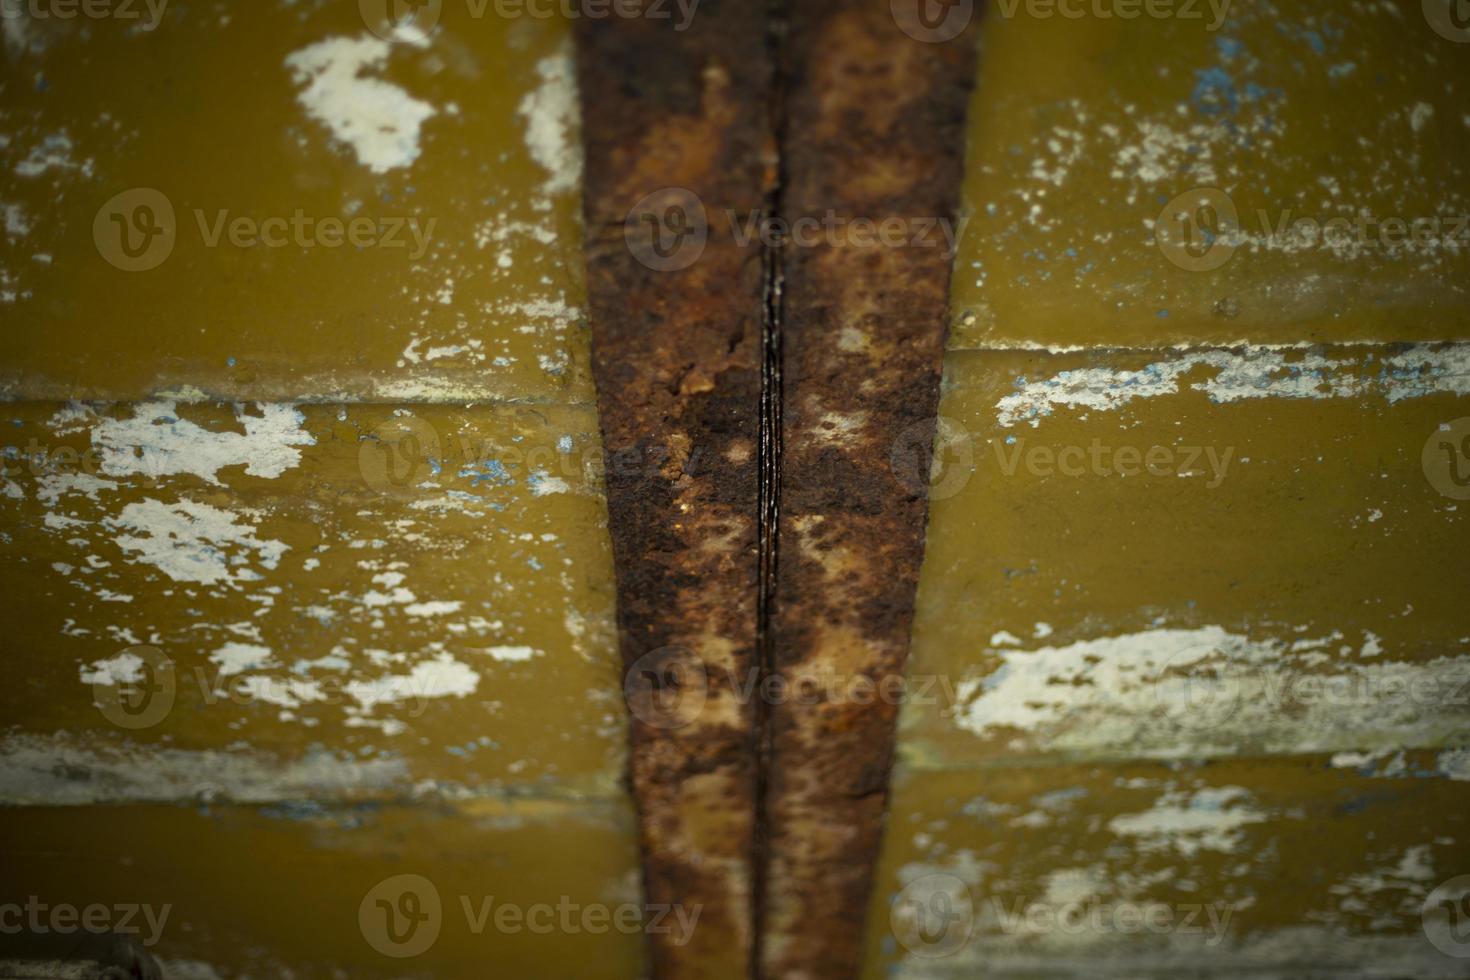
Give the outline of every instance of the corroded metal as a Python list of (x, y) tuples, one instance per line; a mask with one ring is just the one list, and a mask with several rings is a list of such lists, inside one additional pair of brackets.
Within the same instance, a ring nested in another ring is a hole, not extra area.
[(638, 807), (647, 901), (702, 907), (698, 927), (684, 946), (658, 933), (650, 937), (651, 969), (656, 977), (749, 977), (754, 939), (750, 887), (758, 756), (752, 703), (743, 686), (757, 671), (758, 477), (764, 259), (760, 240), (739, 241), (726, 212), (750, 213), (763, 207), (774, 169), (766, 102), (771, 80), (763, 8), (746, 0), (705, 0), (685, 32), (648, 17), (584, 18), (579, 24), (579, 73), (587, 157), (585, 199), (589, 301), (619, 599), (619, 624), (630, 713), (630, 779)]
[[(772, 613), (772, 654), (786, 696), (771, 703), (764, 817), (770, 859), (764, 875), (762, 975), (774, 978), (853, 977), (859, 970), (864, 916), (880, 839), (901, 683), (907, 655), (927, 512), (926, 475), (939, 391), (951, 261), (938, 221), (955, 221), (963, 159), (965, 111), (972, 82), (973, 46), (968, 30), (941, 44), (917, 40), (900, 28), (889, 0), (791, 0), (782, 64), (785, 98), (781, 218), (833, 229), (784, 247), (782, 450), (777, 588)], [(876, 241), (861, 221), (901, 220), (904, 233)], [(914, 466), (896, 468), (890, 463), (899, 447), (913, 450)]]
[[(950, 257), (936, 223), (955, 219), (972, 57), (967, 35), (939, 45), (913, 39), (879, 0), (800, 0), (778, 11), (726, 0), (703, 6), (691, 32), (681, 37), (639, 18), (584, 22), (579, 53), (586, 147), (589, 290), (631, 724), (631, 779), (640, 810), (648, 901), (704, 905), (700, 930), (685, 948), (652, 939), (653, 969), (657, 976), (849, 977), (857, 972), (864, 909), (878, 847), (898, 699), (923, 541), (926, 471), (938, 394)], [(782, 228), (808, 218), (827, 230), (822, 241), (791, 237), (777, 248), (734, 218), (763, 211)], [(900, 246), (853, 233), (853, 223), (898, 219), (909, 232)], [(896, 472), (888, 461), (900, 442), (917, 449), (918, 467)], [(854, 692), (855, 679), (889, 691), (875, 699)]]

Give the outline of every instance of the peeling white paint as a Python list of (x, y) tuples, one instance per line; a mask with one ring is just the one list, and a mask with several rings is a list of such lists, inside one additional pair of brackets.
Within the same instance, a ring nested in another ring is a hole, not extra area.
[(447, 654), (442, 654), (436, 658), (416, 663), (408, 675), (389, 675), (370, 681), (351, 681), (344, 687), (363, 711), (371, 711), (378, 705), (447, 697), (464, 697), (474, 692), (478, 687), (479, 675), (471, 668)]
[(405, 606), (404, 611), (407, 615), (417, 617), (431, 617), (451, 614), (459, 611), (463, 602), (457, 601), (434, 601), (414, 603)]
[(536, 69), (541, 80), (538, 87), (525, 95), (518, 107), (526, 128), (526, 145), (532, 157), (550, 175), (543, 186), (544, 194), (551, 196), (575, 190), (580, 185), (583, 163), (583, 153), (578, 133), (579, 121), (575, 70), (570, 41), (564, 41), (556, 54), (538, 61)]
[(538, 651), (533, 647), (525, 646), (495, 646), (482, 651), (497, 661), (504, 662), (525, 662), (538, 655)]
[[(983, 738), (1011, 734), (1011, 748), (1040, 747), (1063, 753), (1124, 753), (1153, 758), (1207, 757), (1245, 752), (1329, 753), (1380, 747), (1436, 747), (1470, 722), (1456, 694), (1470, 681), (1470, 656), (1448, 656), (1419, 663), (1327, 657), (1319, 651), (1338, 642), (1334, 635), (1304, 645), (1300, 636), (1283, 630), (1291, 639), (1234, 634), (1217, 625), (1191, 629), (1158, 629), (1029, 649), (993, 646), (985, 653), (999, 664), (984, 676), (961, 679), (953, 723)], [(1365, 633), (1365, 644), (1377, 641)]]
[(1446, 347), (1419, 346), (1378, 361), (1378, 370), (1355, 371), (1362, 365), (1371, 369), (1375, 362), (1350, 358), (1334, 358), (1316, 352), (1294, 353), (1267, 347), (1192, 352), (1152, 363), (1140, 369), (1086, 368), (1064, 371), (1043, 380), (1017, 379), (1013, 392), (997, 401), (997, 424), (1007, 428), (1023, 421), (1035, 426), (1058, 408), (1104, 412), (1119, 409), (1138, 399), (1180, 394), (1185, 376), (1204, 370), (1211, 375), (1187, 386), (1220, 404), (1260, 398), (1315, 399), (1380, 396), (1390, 402), (1436, 394), (1470, 395), (1470, 344), (1457, 344)]
[(1202, 850), (1229, 852), (1236, 849), (1241, 841), (1240, 828), (1266, 820), (1266, 814), (1250, 805), (1251, 794), (1242, 787), (1203, 788), (1194, 793), (1171, 792), (1163, 795), (1149, 811), (1114, 817), (1107, 826), (1117, 835), (1135, 838), (1139, 849), (1145, 852), (1173, 850), (1190, 859)]
[(165, 401), (138, 404), (131, 419), (99, 418), (91, 434), (92, 444), (101, 456), (101, 470), (108, 475), (158, 477), (190, 474), (212, 484), (220, 484), (219, 469), (243, 465), (246, 475), (274, 479), (301, 462), (301, 451), (295, 447), (315, 445), (315, 438), (302, 427), (306, 417), (291, 404), (266, 403), (258, 406), (259, 415), (249, 413), (237, 405), (234, 416), (245, 432), (214, 432), (178, 416), (175, 402)]
[(272, 652), (270, 648), (261, 645), (229, 642), (213, 652), (209, 659), (218, 666), (220, 676), (232, 676), (248, 670), (260, 669), (269, 665)]
[(438, 112), (432, 104), (416, 99), (394, 84), (368, 76), (366, 72), (383, 68), (394, 46), (388, 41), (365, 33), (362, 37), (332, 37), (289, 55), (285, 62), (298, 86), (303, 86), (297, 98), (310, 117), (328, 127), (334, 136), (352, 148), (361, 164), (378, 175), (414, 164), (420, 154), (420, 132), (424, 123)]
[(137, 555), (135, 560), (156, 566), (174, 581), (204, 584), (230, 583), (258, 577), (248, 566), (252, 561), (273, 570), (288, 547), (279, 541), (258, 538), (250, 526), (237, 523), (238, 515), (201, 503), (183, 499), (171, 505), (152, 499), (126, 505), (118, 517), (103, 521), (111, 529), (131, 532), (117, 535), (115, 542), (124, 551)]
[(198, 751), (106, 743), (92, 735), (85, 740), (60, 734), (52, 736), (18, 735), (0, 738), (0, 802), (9, 805), (61, 806), (153, 802), (175, 804), (181, 800), (222, 797), (240, 803), (268, 803), (282, 800), (349, 798), (407, 787), (407, 766), (401, 759), (362, 759), (315, 749), (298, 758), (282, 758), (251, 749)]
[(540, 497), (556, 494), (570, 493), (572, 488), (565, 480), (559, 477), (554, 477), (541, 473), (532, 473), (529, 478), (528, 483), (533, 496)]
[(143, 680), (144, 659), (135, 654), (126, 652), (105, 660), (95, 661), (90, 670), (83, 666), (80, 672), (81, 683), (92, 685), (113, 686), (135, 684)]
[(1470, 748), (1459, 748), (1443, 751), (1438, 757), (1437, 763), (1440, 771), (1450, 780), (1470, 782)]

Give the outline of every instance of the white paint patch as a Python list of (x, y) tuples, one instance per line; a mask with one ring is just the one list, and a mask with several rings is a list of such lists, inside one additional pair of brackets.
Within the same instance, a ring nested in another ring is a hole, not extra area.
[(288, 55), (285, 62), (297, 85), (303, 86), (297, 97), (309, 116), (328, 127), (335, 138), (351, 146), (360, 163), (379, 174), (414, 164), (420, 154), (420, 135), (423, 124), (438, 112), (433, 105), (414, 98), (398, 86), (366, 75), (367, 70), (383, 68), (394, 45), (388, 41), (367, 34), (357, 38), (335, 36)]
[(417, 617), (429, 617), (446, 615), (458, 612), (462, 605), (461, 601), (432, 601), (409, 604), (403, 610), (407, 615)]
[(316, 444), (313, 436), (302, 428), (306, 417), (291, 404), (259, 404), (259, 415), (250, 414), (237, 405), (234, 416), (245, 432), (214, 432), (177, 416), (175, 402), (138, 403), (131, 419), (99, 419), (91, 434), (92, 444), (100, 453), (102, 471), (110, 476), (141, 475), (154, 478), (188, 473), (212, 484), (220, 484), (219, 469), (243, 465), (247, 475), (274, 480), (301, 462), (300, 446)]
[(1470, 782), (1470, 748), (1460, 748), (1445, 751), (1439, 754), (1437, 762), (1438, 767), (1442, 774), (1451, 780)]
[(37, 478), (37, 496), (41, 503), (49, 508), (56, 506), (60, 499), (75, 494), (81, 494), (96, 502), (100, 492), (116, 489), (117, 484), (86, 473), (62, 473), (60, 474), (46, 474)]
[(1140, 850), (1146, 852), (1177, 851), (1186, 857), (1192, 857), (1203, 849), (1230, 853), (1240, 844), (1240, 827), (1265, 821), (1267, 815), (1250, 805), (1251, 794), (1242, 787), (1204, 788), (1192, 794), (1179, 792), (1168, 792), (1147, 812), (1116, 816), (1107, 826), (1117, 835), (1135, 838)]
[(143, 679), (144, 660), (134, 653), (122, 653), (113, 658), (94, 662), (90, 670), (83, 666), (80, 672), (81, 683), (92, 685), (114, 686), (140, 683)]
[(268, 675), (255, 675), (244, 678), (240, 683), (243, 691), (252, 702), (265, 703), (288, 709), (295, 709), (309, 703), (325, 700), (326, 696), (318, 682), (289, 677), (279, 678)]
[(408, 675), (389, 675), (370, 681), (352, 681), (345, 686), (346, 692), (357, 701), (362, 711), (370, 712), (378, 705), (447, 697), (464, 697), (474, 692), (478, 687), (479, 675), (471, 668), (447, 654), (442, 654), (436, 658), (416, 663)]
[(210, 585), (223, 582), (231, 584), (258, 576), (248, 567), (252, 560), (268, 569), (274, 569), (288, 546), (279, 541), (258, 539), (250, 526), (237, 523), (235, 514), (186, 499), (171, 505), (152, 499), (126, 505), (117, 518), (109, 518), (104, 522), (110, 529), (134, 532), (117, 535), (116, 543), (123, 551), (136, 554), (136, 560), (155, 566), (175, 581)]
[(1253, 751), (1271, 753), (1327, 753), (1384, 747), (1436, 747), (1465, 727), (1470, 713), (1455, 697), (1470, 679), (1470, 656), (1448, 657), (1420, 663), (1322, 657), (1319, 650), (1338, 641), (1335, 636), (1309, 641), (1235, 635), (1216, 625), (1192, 629), (1158, 629), (1028, 650), (994, 646), (985, 652), (1000, 665), (983, 677), (969, 677), (958, 683), (955, 724), (981, 737), (1015, 736), (1011, 747), (1090, 755), (1125, 753), (1147, 758), (1209, 757)]
[(523, 662), (528, 661), (538, 654), (537, 650), (528, 646), (496, 646), (484, 650), (483, 652), (499, 662)]
[(124, 742), (110, 745), (91, 734), (84, 741), (62, 734), (51, 736), (16, 735), (0, 739), (0, 804), (62, 806), (150, 802), (176, 804), (181, 800), (222, 797), (237, 803), (268, 803), (294, 799), (349, 799), (409, 788), (407, 766), (401, 759), (361, 759), (317, 749), (291, 760), (243, 748), (236, 751), (198, 751), (140, 746)]
[(91, 177), (93, 166), (91, 159), (79, 164), (72, 159), (73, 142), (67, 133), (59, 132), (45, 136), (39, 145), (33, 147), (28, 156), (13, 167), (13, 174), (23, 178), (32, 179), (53, 171), (80, 171), (84, 177)]
[(1179, 394), (1184, 376), (1201, 369), (1212, 374), (1188, 386), (1222, 404), (1261, 398), (1316, 399), (1379, 396), (1391, 402), (1434, 394), (1470, 394), (1470, 345), (1457, 344), (1441, 348), (1419, 346), (1381, 361), (1382, 370), (1354, 373), (1358, 360), (1330, 358), (1318, 353), (1292, 354), (1279, 349), (1252, 347), (1238, 351), (1216, 350), (1191, 353), (1150, 364), (1138, 370), (1088, 368), (1065, 371), (1039, 381), (1017, 379), (1014, 392), (997, 401), (997, 422), (1002, 428), (1028, 421), (1033, 427), (1059, 407), (1092, 411), (1114, 411), (1138, 399)]
[(269, 647), (235, 642), (228, 642), (210, 655), (210, 660), (219, 666), (219, 676), (233, 676), (248, 670), (260, 669), (269, 665), (272, 651)]
[(19, 204), (5, 203), (0, 205), (0, 211), (3, 211), (5, 233), (8, 239), (13, 240), (22, 238), (30, 233), (31, 227), (23, 207)]
[(541, 497), (556, 494), (562, 494), (571, 492), (571, 486), (562, 478), (548, 476), (542, 473), (532, 473), (528, 481), (529, 487), (534, 497)]
[(1046, 889), (1042, 901), (1053, 908), (1084, 902), (1104, 892), (1107, 887), (1107, 881), (1096, 868), (1069, 868), (1057, 870), (1048, 875)]
[(551, 175), (543, 185), (544, 194), (551, 196), (575, 190), (580, 182), (583, 164), (574, 62), (570, 42), (563, 42), (557, 53), (538, 62), (536, 68), (541, 81), (538, 87), (523, 97), (518, 109), (526, 127), (526, 145), (533, 159)]
[(1423, 101), (1414, 105), (1409, 112), (1409, 123), (1414, 133), (1421, 133), (1435, 114), (1435, 110), (1433, 106)]

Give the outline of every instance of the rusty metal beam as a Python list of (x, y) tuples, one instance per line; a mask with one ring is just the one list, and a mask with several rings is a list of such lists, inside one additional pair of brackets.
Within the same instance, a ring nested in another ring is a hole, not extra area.
[[(764, 815), (769, 864), (763, 876), (762, 975), (771, 978), (847, 978), (860, 969), (864, 918), (880, 843), (898, 702), (907, 656), (927, 514), (927, 474), (939, 393), (951, 264), (945, 239), (931, 222), (956, 219), (974, 44), (967, 30), (943, 42), (917, 24), (912, 37), (897, 21), (906, 5), (885, 0), (791, 0), (781, 70), (785, 80), (782, 217), (795, 230), (803, 220), (835, 229), (783, 248), (782, 370), (779, 559), (771, 630), (774, 667), (789, 693), (771, 706)], [(866, 231), (891, 219), (907, 230), (883, 244)], [(913, 467), (890, 464), (898, 447), (912, 450)]]
[[(829, 691), (851, 691), (853, 679), (902, 683), (926, 516), (925, 484), (944, 341), (950, 258), (932, 221), (955, 218), (972, 56), (969, 36), (929, 44), (900, 29), (891, 0), (785, 0), (769, 9), (752, 0), (705, 0), (686, 34), (646, 17), (580, 21), (579, 66), (587, 156), (585, 202), (589, 296), (631, 731), (629, 779), (639, 809), (647, 901), (702, 906), (699, 930), (685, 947), (651, 936), (652, 970), (656, 977), (848, 977), (859, 968), (863, 917), (878, 849), (894, 735), (896, 700), (772, 696), (826, 678)], [(742, 219), (761, 213), (772, 228), (836, 216), (839, 230), (818, 243), (757, 234)], [(884, 245), (852, 234), (852, 221), (925, 227), (926, 240)], [(900, 441), (918, 450), (918, 467), (895, 473), (888, 461)]]
[(758, 478), (764, 273), (761, 243), (738, 241), (724, 213), (761, 210), (772, 179), (774, 153), (766, 111), (772, 76), (763, 9), (748, 0), (704, 0), (685, 32), (656, 17), (583, 18), (578, 24), (578, 59), (586, 156), (585, 210), (589, 302), (618, 592), (618, 616), (631, 726), (629, 776), (639, 815), (646, 901), (701, 907), (697, 930), (683, 947), (667, 935), (650, 935), (651, 972), (659, 978), (748, 978), (754, 941), (750, 867), (756, 811), (757, 745), (753, 706), (739, 687), (757, 672)]

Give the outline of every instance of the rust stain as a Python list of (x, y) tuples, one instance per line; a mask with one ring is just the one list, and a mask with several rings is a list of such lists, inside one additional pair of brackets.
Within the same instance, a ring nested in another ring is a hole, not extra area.
[(701, 919), (686, 945), (667, 935), (650, 935), (651, 972), (661, 978), (749, 977), (754, 943), (750, 864), (755, 823), (758, 756), (753, 707), (740, 688), (757, 671), (758, 467), (764, 277), (761, 243), (738, 241), (726, 213), (761, 209), (775, 170), (766, 101), (772, 76), (762, 6), (743, 0), (705, 0), (686, 32), (651, 17), (582, 18), (578, 23), (578, 62), (587, 160), (584, 208), (593, 358), (607, 466), (607, 491), (618, 588), (618, 615), (631, 725), (629, 775), (638, 810), (647, 902), (701, 906)]
[[(956, 220), (974, 50), (970, 33), (940, 44), (915, 41), (897, 27), (889, 0), (791, 0), (782, 63), (785, 78), (782, 219), (838, 221), (902, 219), (906, 245), (874, 243), (852, 225), (812, 244), (784, 247), (779, 558), (771, 627), (772, 662), (787, 691), (824, 691), (820, 697), (788, 695), (770, 706), (763, 821), (769, 854), (763, 876), (762, 975), (774, 978), (853, 977), (860, 968), (864, 916), (880, 842), (899, 696), (908, 648), (927, 515), (926, 474), (939, 391), (951, 263), (943, 238), (927, 221)], [(915, 449), (913, 468), (892, 466), (895, 448)]]
[[(587, 163), (585, 198), (589, 294), (631, 730), (630, 778), (639, 809), (647, 901), (702, 905), (705, 917), (687, 947), (651, 937), (655, 977), (848, 977), (858, 972), (864, 911), (877, 857), (897, 711), (923, 543), (928, 456), (937, 405), (951, 256), (935, 223), (955, 220), (973, 55), (967, 34), (945, 44), (920, 43), (899, 29), (888, 0), (793, 0), (775, 5), (708, 0), (686, 34), (634, 17), (581, 22), (579, 57)], [(736, 219), (761, 213), (783, 228), (803, 219), (839, 229), (822, 241), (745, 238)], [(912, 232), (901, 246), (849, 234), (855, 221), (899, 220)], [(917, 450), (917, 466), (895, 471), (889, 460), (900, 443)], [(867, 681), (889, 696), (853, 697), (853, 681)]]

